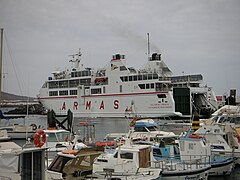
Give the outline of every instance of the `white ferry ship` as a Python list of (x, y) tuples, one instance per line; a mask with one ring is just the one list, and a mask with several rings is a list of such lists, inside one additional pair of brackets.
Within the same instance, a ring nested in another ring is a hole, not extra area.
[(118, 54), (113, 55), (111, 60), (104, 68), (95, 70), (95, 69), (84, 67), (81, 61), (81, 52), (72, 56), (71, 60), (72, 66), (71, 70), (59, 71), (52, 72), (53, 76), (48, 79), (43, 85), (38, 96), (39, 101), (47, 109), (53, 109), (57, 115), (66, 114), (69, 108), (72, 111), (75, 117), (118, 117), (133, 116), (157, 118), (166, 117), (191, 117), (193, 110), (197, 110), (198, 112), (209, 113), (212, 108), (213, 101), (209, 102), (210, 98), (214, 100), (214, 93), (206, 87), (199, 87), (203, 79), (201, 75), (173, 76), (171, 71), (162, 59), (160, 54), (154, 53), (148, 57), (148, 60), (142, 69), (136, 69), (132, 67), (128, 67), (124, 55)]
[(111, 60), (104, 68), (95, 70), (91, 68), (85, 68), (81, 62), (81, 52), (72, 56), (72, 60), (70, 60), (73, 66), (70, 70), (52, 72), (53, 76), (48, 79), (43, 85), (38, 96), (39, 101), (47, 109), (53, 109), (56, 114), (66, 114), (69, 108), (74, 113), (74, 117), (124, 117), (130, 114), (134, 114), (141, 117), (152, 117), (175, 116), (179, 116), (182, 114), (175, 111), (175, 103), (173, 97), (171, 78), (172, 73), (170, 70), (161, 58), (161, 54), (154, 53), (148, 60), (142, 69), (138, 70), (132, 67), (128, 67), (124, 55), (118, 54), (113, 55)]

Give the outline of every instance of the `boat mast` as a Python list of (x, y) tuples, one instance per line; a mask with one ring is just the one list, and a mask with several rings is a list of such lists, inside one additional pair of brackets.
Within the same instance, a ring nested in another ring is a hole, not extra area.
[(1, 43), (0, 47), (1, 45), (0, 52), (0, 106), (2, 102), (2, 63), (3, 49), (3, 28), (1, 28)]

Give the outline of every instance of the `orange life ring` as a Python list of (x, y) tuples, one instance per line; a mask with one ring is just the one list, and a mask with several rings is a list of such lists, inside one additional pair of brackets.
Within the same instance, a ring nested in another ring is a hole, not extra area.
[(35, 132), (34, 138), (34, 142), (35, 146), (40, 147), (42, 147), (46, 141), (46, 133), (42, 130), (38, 130), (36, 134)]

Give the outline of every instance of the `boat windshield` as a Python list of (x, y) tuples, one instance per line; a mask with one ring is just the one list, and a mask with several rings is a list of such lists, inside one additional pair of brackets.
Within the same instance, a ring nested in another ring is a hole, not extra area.
[(135, 132), (148, 132), (148, 130), (144, 127), (136, 127), (134, 128)]
[(69, 132), (57, 132), (55, 133), (47, 133), (47, 141), (50, 142), (63, 142), (68, 141), (68, 139), (70, 136)]
[(158, 130), (156, 126), (151, 126), (146, 128), (150, 131), (157, 131)]
[(68, 132), (60, 132), (56, 133), (57, 137), (59, 141), (59, 142), (68, 141), (69, 136), (70, 138), (70, 133)]
[(62, 173), (62, 171), (65, 166), (65, 164), (71, 160), (72, 160), (72, 158), (63, 156), (58, 156), (50, 165), (48, 168), (48, 170)]
[(157, 131), (157, 127), (155, 126), (147, 126), (149, 127), (143, 126), (145, 127), (136, 127), (134, 128), (135, 132), (144, 132)]
[(218, 116), (216, 117), (215, 117), (212, 119), (218, 123), (231, 123), (240, 124), (240, 116)]

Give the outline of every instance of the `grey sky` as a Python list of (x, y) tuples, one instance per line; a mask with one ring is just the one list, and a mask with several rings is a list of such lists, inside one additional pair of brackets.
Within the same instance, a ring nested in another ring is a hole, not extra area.
[(216, 94), (221, 95), (225, 92), (229, 93), (229, 89), (236, 88), (239, 95), (240, 87), (240, 6), (240, 0), (234, 0), (130, 0), (50, 0), (0, 0), (0, 27), (4, 29), (8, 47), (4, 46), (4, 81), (3, 90), (11, 93), (36, 96), (43, 83), (54, 70), (70, 68), (68, 55), (76, 53), (80, 47), (83, 53), (82, 61), (86, 66), (98, 68), (104, 67), (115, 53), (121, 53), (126, 55), (128, 65), (139, 68), (146, 62), (147, 42), (147, 33), (150, 32), (151, 52), (160, 51), (165, 62), (175, 75), (201, 73), (204, 77), (204, 83), (214, 88)]

